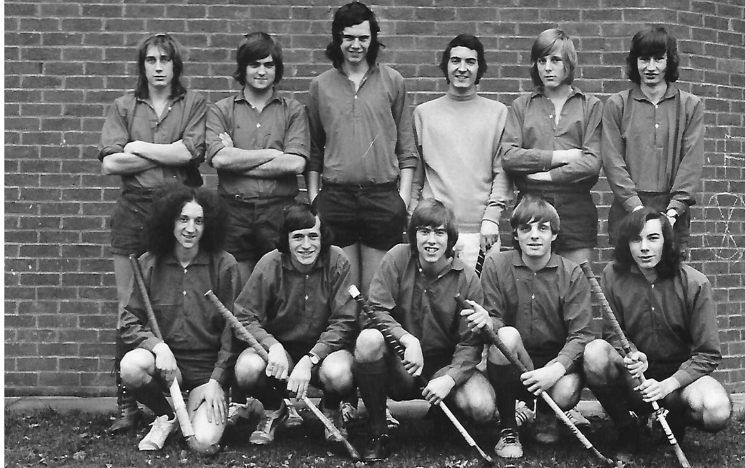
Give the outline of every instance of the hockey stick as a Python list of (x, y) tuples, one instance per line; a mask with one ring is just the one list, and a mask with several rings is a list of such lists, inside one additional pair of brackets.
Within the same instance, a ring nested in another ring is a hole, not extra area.
[[(203, 456), (211, 456), (216, 454), (220, 448), (218, 444), (205, 445), (201, 443), (196, 439), (195, 434), (177, 379), (175, 377), (169, 389), (177, 419), (182, 433), (189, 449)], [(154, 335), (161, 340), (163, 339), (148, 295), (142, 271), (138, 259), (133, 255), (129, 255), (129, 259), (134, 275), (135, 284), (140, 295), (143, 301), (150, 327)]]
[[(370, 319), (373, 325), (383, 336), (386, 342), (396, 353), (403, 362), (405, 350), (401, 344), (382, 323), (380, 323), (371, 308), (366, 302), (359, 291), (356, 286), (352, 285), (348, 290), (350, 294), (360, 305), (363, 311)], [(475, 440), (471, 436), (443, 401), (438, 402), (439, 407), (469, 445), (477, 450), (482, 459), (490, 464), (494, 463), (493, 459), (479, 447)], [(421, 374), (418, 378), (418, 384), (423, 388), (427, 385), (427, 381)]]
[[(550, 396), (548, 392), (542, 391), (540, 396), (548, 405), (568, 428), (584, 447), (607, 466), (617, 466), (615, 461), (602, 455), (566, 415)], [(482, 328), (482, 333), (487, 342), (495, 345), (506, 358), (523, 373), (528, 372), (526, 367), (512, 351), (503, 343), (494, 330), (486, 326)], [(455, 298), (461, 308), (472, 308), (459, 293)]]
[[(265, 362), (268, 362), (268, 353), (260, 343), (255, 338), (224, 305), (211, 290), (205, 293), (205, 297), (211, 302), (216, 309), (228, 322), (237, 337), (248, 344)], [(353, 460), (357, 461), (362, 459), (359, 453), (334, 425), (317, 407), (306, 395), (300, 398), (331, 433), (342, 443)]]
[[(608, 302), (603, 291), (588, 262), (584, 261), (580, 265), (591, 286), (591, 289), (598, 299), (604, 316), (610, 324), (614, 331), (620, 338), (622, 348), (624, 356), (632, 352), (630, 344)], [(666, 411), (661, 408), (657, 401), (653, 401), (651, 404), (658, 420), (669, 442), (673, 447), (676, 457), (683, 468), (692, 468), (690, 465), (665, 417)], [(640, 384), (645, 381), (645, 378), (643, 374), (638, 378)]]

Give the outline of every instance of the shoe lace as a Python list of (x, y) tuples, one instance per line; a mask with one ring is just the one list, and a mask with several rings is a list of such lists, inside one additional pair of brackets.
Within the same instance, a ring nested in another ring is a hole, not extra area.
[(271, 430), (273, 423), (276, 418), (270, 415), (265, 415), (257, 428), (258, 431), (265, 433), (269, 433)]
[(504, 443), (506, 445), (512, 445), (518, 443), (518, 438), (517, 434), (514, 430), (510, 428), (506, 428), (501, 431), (500, 438)]

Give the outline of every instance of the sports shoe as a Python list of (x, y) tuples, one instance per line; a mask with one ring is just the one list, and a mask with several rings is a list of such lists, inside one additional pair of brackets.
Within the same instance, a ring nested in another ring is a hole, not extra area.
[(591, 424), (590, 421), (585, 418), (576, 408), (574, 408), (566, 411), (565, 414), (570, 421), (578, 428), (589, 428)]
[(535, 419), (535, 412), (527, 406), (525, 402), (517, 399), (515, 406), (515, 417), (518, 427), (525, 427), (533, 423)]
[[(321, 411), (332, 423), (339, 431), (344, 439), (348, 438), (348, 434), (344, 424), (342, 411), (339, 408), (335, 409), (325, 408), (322, 401)], [(342, 438), (337, 437), (332, 431), (325, 427), (324, 433), (325, 439), (329, 442), (342, 442)]]
[(552, 412), (547, 412), (537, 411), (535, 422), (532, 429), (532, 436), (538, 443), (549, 444), (557, 442), (560, 437), (557, 416)]
[(138, 447), (139, 451), (153, 451), (162, 449), (166, 440), (171, 433), (175, 432), (178, 428), (178, 421), (175, 416), (169, 420), (168, 415), (161, 415), (163, 416), (156, 417), (148, 434), (139, 442)]
[(131, 430), (137, 428), (144, 418), (144, 414), (139, 407), (135, 396), (131, 393), (122, 385), (120, 385), (117, 400), (119, 413), (118, 417), (106, 431), (108, 434), (114, 434)]
[(283, 400), (279, 409), (271, 411), (267, 410), (264, 411), (264, 417), (250, 437), (249, 442), (256, 445), (264, 445), (273, 442), (276, 431), (278, 427), (282, 426), (288, 417), (288, 409)]
[(285, 423), (284, 426), (288, 428), (295, 428), (299, 427), (303, 425), (304, 421), (303, 417), (299, 414), (296, 408), (289, 399), (284, 399), (285, 403), (288, 409), (288, 418)]
[(253, 417), (258, 417), (263, 415), (263, 407), (259, 401), (253, 398), (249, 398), (245, 404), (234, 403), (230, 403), (228, 413), (228, 417), (226, 423), (226, 427), (235, 427), (242, 423), (247, 421)]
[(380, 461), (385, 459), (389, 456), (388, 449), (388, 434), (383, 434), (378, 436), (372, 437), (362, 454), (363, 461), (368, 462)]
[(388, 408), (386, 408), (386, 418), (387, 426), (389, 430), (394, 430), (399, 428), (400, 424), (400, 423), (392, 414)]
[(523, 449), (521, 443), (520, 443), (518, 434), (516, 430), (508, 427), (501, 430), (499, 440), (494, 449), (496, 455), (502, 458), (521, 458), (523, 455)]
[(350, 403), (345, 401), (341, 403), (341, 408), (340, 408), (343, 420), (345, 424), (356, 424), (364, 421), (365, 419), (361, 413), (361, 411)]

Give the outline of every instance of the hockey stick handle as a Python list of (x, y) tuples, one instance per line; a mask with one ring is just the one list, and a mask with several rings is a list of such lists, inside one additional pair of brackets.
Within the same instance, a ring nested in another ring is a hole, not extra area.
[[(199, 454), (205, 456), (211, 456), (215, 454), (219, 451), (219, 446), (215, 444), (205, 446), (197, 441), (193, 427), (179, 385), (178, 380), (174, 378), (169, 390), (173, 405), (180, 428), (189, 448)], [(128, 256), (132, 268), (136, 287), (142, 299), (147, 316), (149, 326), (156, 337), (162, 340), (162, 334), (156, 319), (154, 311), (151, 304), (140, 265), (134, 254)]]
[[(224, 305), (211, 290), (205, 292), (205, 297), (212, 303), (215, 308), (228, 323), (237, 337), (248, 344), (266, 363), (269, 359), (268, 353), (264, 348), (244, 326)], [(340, 440), (353, 460), (362, 460), (359, 453), (335, 426), (316, 406), (306, 395), (300, 398), (306, 405), (335, 437)]]
[[(394, 337), (389, 329), (382, 323), (378, 319), (369, 304), (365, 301), (357, 287), (353, 285), (349, 289), (349, 293), (360, 306), (363, 312), (370, 320), (372, 324), (383, 336), (386, 342), (395, 352), (398, 357), (403, 361), (405, 358), (405, 349), (398, 339)], [(475, 448), (483, 460), (491, 464), (494, 463), (493, 459), (481, 448), (447, 406), (444, 401), (440, 401), (438, 405), (443, 412), (462, 436), (469, 446)], [(427, 385), (426, 379), (420, 374), (417, 379), (417, 383), (423, 388)]]
[[(539, 396), (544, 400), (557, 416), (569, 429), (572, 433), (581, 443), (589, 451), (596, 457), (608, 466), (616, 466), (615, 462), (601, 454), (576, 426), (566, 415), (562, 409), (557, 405), (547, 392), (543, 391)], [(521, 373), (529, 372), (527, 367), (521, 362), (516, 354), (508, 347), (507, 347), (494, 330), (487, 326), (482, 327), (482, 334), (487, 343), (495, 345), (504, 356), (509, 360), (511, 364), (517, 367)], [(455, 298), (461, 308), (465, 309), (472, 308), (460, 294), (456, 294)]]
[[(619, 337), (623, 351), (624, 356), (629, 354), (632, 350), (629, 342), (609, 304), (601, 287), (590, 266), (589, 262), (583, 261), (580, 266), (584, 274), (590, 283), (591, 290), (599, 301), (604, 319), (610, 324), (615, 334)], [(677, 458), (683, 468), (691, 468), (690, 464), (682, 450), (675, 436), (666, 419), (664, 412), (657, 401), (652, 401), (651, 405), (656, 414), (670, 445), (672, 445)], [(639, 383), (643, 383), (645, 379), (643, 372), (638, 379)]]

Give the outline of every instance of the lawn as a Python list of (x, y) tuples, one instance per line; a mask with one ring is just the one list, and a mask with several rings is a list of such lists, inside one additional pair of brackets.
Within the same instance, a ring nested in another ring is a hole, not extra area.
[[(359, 468), (366, 465), (352, 462), (340, 447), (331, 446), (324, 441), (321, 423), (309, 416), (302, 428), (280, 430), (273, 445), (258, 448), (250, 445), (246, 439), (252, 427), (245, 426), (229, 431), (224, 437), (224, 449), (214, 458), (204, 460), (187, 451), (179, 437), (172, 436), (162, 452), (137, 452), (136, 445), (147, 429), (143, 427), (134, 433), (112, 437), (104, 433), (110, 422), (110, 415), (93, 415), (82, 413), (60, 413), (50, 409), (30, 414), (5, 412), (5, 468), (57, 466), (106, 468), (125, 467), (176, 467), (183, 468), (209, 466), (236, 468), (274, 467), (279, 468), (308, 467), (340, 467)], [(467, 446), (458, 433), (420, 417), (401, 418), (402, 426), (392, 434), (392, 457), (377, 466), (398, 468), (419, 467), (468, 468), (482, 466), (476, 451)], [(739, 414), (725, 431), (712, 435), (690, 429), (682, 447), (693, 467), (745, 467), (745, 415)], [(539, 446), (524, 437), (525, 457), (517, 463), (517, 467), (574, 468), (596, 466), (595, 461), (571, 434), (566, 433), (559, 444), (551, 446)], [(654, 444), (649, 437), (645, 442), (635, 462), (626, 467), (675, 467), (679, 464), (668, 446)], [(607, 419), (591, 418), (592, 428), (584, 432), (602, 453), (611, 456), (615, 433)], [(468, 426), (469, 431), (485, 451), (491, 453), (497, 437), (494, 427)], [(350, 441), (359, 447), (363, 440), (361, 434), (353, 434)], [(506, 466), (498, 460), (496, 466)]]

